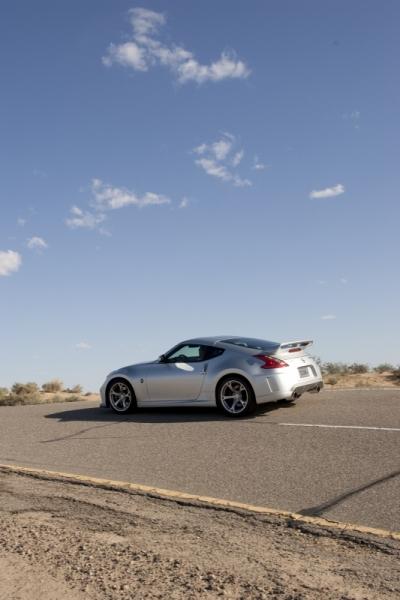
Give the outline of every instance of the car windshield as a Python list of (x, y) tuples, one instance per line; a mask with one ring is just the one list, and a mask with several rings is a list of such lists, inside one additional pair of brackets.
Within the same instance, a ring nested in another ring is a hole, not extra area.
[(233, 338), (221, 340), (225, 343), (231, 344), (237, 346), (258, 350), (264, 351), (269, 350), (274, 346), (279, 346), (279, 343), (271, 341), (264, 340), (252, 338), (243, 338), (239, 337), (237, 338)]

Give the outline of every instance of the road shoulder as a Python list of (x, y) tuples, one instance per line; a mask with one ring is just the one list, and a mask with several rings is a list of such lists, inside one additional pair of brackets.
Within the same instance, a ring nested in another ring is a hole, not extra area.
[[(303, 523), (296, 526), (278, 516), (249, 514), (209, 507), (195, 506), (143, 495), (59, 481), (41, 480), (24, 475), (0, 472), (0, 564), (10, 564), (15, 558), (26, 566), (26, 580), (32, 580), (31, 590), (40, 590), (40, 578), (45, 574), (58, 589), (56, 598), (78, 598), (84, 593), (86, 598), (242, 598), (316, 599), (322, 597), (332, 599), (347, 595), (352, 598), (382, 599), (399, 597), (400, 589), (400, 543), (396, 540), (358, 534), (342, 533)], [(29, 594), (29, 600), (43, 597), (38, 591)], [(13, 577), (7, 577), (6, 586), (16, 585)], [(28, 600), (22, 589), (18, 598)], [(2, 585), (3, 595), (8, 590)]]

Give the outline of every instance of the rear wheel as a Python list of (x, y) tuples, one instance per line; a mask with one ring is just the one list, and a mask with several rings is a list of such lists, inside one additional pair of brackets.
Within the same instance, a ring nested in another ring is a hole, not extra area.
[(226, 377), (219, 382), (216, 393), (216, 399), (218, 407), (228, 416), (234, 418), (239, 418), (250, 414), (256, 409), (256, 403), (254, 393), (249, 383), (241, 377), (232, 375)]
[(119, 414), (125, 414), (131, 412), (136, 406), (136, 401), (134, 392), (132, 387), (125, 379), (114, 379), (109, 384), (107, 390), (107, 398), (109, 406), (116, 412)]

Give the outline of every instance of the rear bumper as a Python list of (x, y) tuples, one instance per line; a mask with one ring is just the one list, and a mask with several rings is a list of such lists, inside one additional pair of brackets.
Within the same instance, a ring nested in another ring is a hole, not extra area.
[(324, 385), (322, 380), (318, 380), (320, 381), (314, 381), (311, 383), (306, 384), (299, 386), (295, 386), (292, 390), (292, 398), (294, 398), (298, 397), (304, 393), (306, 392), (317, 393), (322, 389)]
[(292, 371), (292, 373), (288, 372), (276, 373), (272, 374), (267, 377), (264, 376), (253, 378), (252, 382), (254, 390), (256, 394), (257, 403), (261, 403), (277, 401), (285, 399), (294, 399), (307, 392), (317, 392), (321, 390), (324, 385), (319, 372), (317, 377), (311, 377), (304, 381), (299, 380), (297, 373)]

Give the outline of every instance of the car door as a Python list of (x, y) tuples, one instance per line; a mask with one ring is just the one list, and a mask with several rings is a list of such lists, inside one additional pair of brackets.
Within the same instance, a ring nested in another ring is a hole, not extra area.
[(198, 344), (185, 344), (177, 347), (167, 355), (159, 362), (148, 365), (145, 376), (145, 380), (147, 391), (148, 403), (175, 403), (193, 401), (197, 399), (201, 391), (207, 369), (207, 361), (203, 359), (205, 353), (202, 346)]

